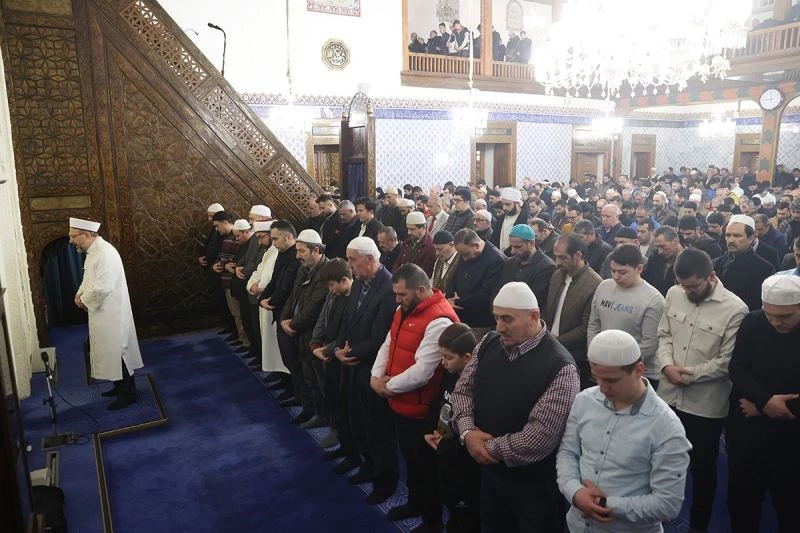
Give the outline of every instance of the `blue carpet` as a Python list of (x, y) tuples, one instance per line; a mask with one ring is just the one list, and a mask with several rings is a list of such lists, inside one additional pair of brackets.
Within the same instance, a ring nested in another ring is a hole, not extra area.
[(170, 419), (170, 426), (104, 439), (103, 452), (115, 533), (168, 532), (310, 531), (319, 532), (358, 531), (397, 531), (379, 509), (366, 505), (363, 491), (346, 483), (345, 477), (328, 474), (331, 463), (322, 461), (320, 451), (309, 434), (290, 424), (289, 412), (279, 407), (261, 382), (239, 359), (233, 356), (228, 346), (212, 332), (141, 342), (147, 370), (154, 376)]

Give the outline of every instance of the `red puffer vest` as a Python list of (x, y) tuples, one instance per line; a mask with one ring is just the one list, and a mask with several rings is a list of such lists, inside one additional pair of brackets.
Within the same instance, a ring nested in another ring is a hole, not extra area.
[[(440, 318), (448, 318), (454, 322), (459, 322), (457, 315), (440, 290), (433, 288), (433, 295), (418, 304), (410, 314), (403, 319), (399, 306), (395, 314), (391, 328), (391, 340), (386, 375), (392, 377), (400, 374), (415, 364), (415, 354), (423, 338), (427, 327), (431, 321)], [(421, 388), (389, 398), (389, 404), (393, 411), (402, 416), (415, 419), (424, 419), (428, 413), (428, 406), (440, 393), (443, 369), (439, 364), (428, 383)]]

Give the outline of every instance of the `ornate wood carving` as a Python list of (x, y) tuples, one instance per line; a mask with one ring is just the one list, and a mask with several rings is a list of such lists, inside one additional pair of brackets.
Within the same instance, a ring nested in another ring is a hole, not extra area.
[[(73, 16), (3, 10), (3, 39), (21, 203), (37, 318), (42, 319), (40, 266), (41, 252), (51, 240), (64, 236), (67, 216), (93, 215), (103, 222), (102, 233), (119, 249), (125, 263), (138, 326), (160, 326), (159, 334), (169, 332), (172, 325), (185, 318), (193, 327), (210, 304), (206, 283), (196, 265), (202, 235), (206, 233), (205, 206), (216, 201), (245, 217), (250, 204), (267, 203), (276, 215), (302, 224), (307, 200), (322, 192), (320, 188), (154, 0), (72, 0)], [(39, 331), (47, 334), (42, 320)]]

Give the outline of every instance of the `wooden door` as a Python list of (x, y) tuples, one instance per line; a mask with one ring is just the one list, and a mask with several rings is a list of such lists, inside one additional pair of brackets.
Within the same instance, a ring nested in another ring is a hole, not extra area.
[(318, 145), (314, 147), (314, 163), (313, 167), (315, 180), (324, 190), (330, 190), (340, 186), (340, 162), (339, 145)]
[(754, 134), (736, 134), (733, 171), (737, 175), (739, 166), (744, 166), (748, 168), (750, 172), (756, 172), (758, 161), (759, 149), (761, 142), (761, 136), (758, 132)]
[(484, 171), (484, 165), (485, 143), (477, 143), (476, 145), (474, 161), (474, 174), (476, 177), (474, 181), (485, 180)]
[(633, 156), (633, 165), (632, 178), (640, 178), (649, 176), (650, 170), (653, 166), (652, 155), (650, 152), (635, 152)]
[(748, 168), (749, 172), (755, 173), (756, 172), (759, 156), (759, 151), (753, 152), (741, 152), (738, 164), (734, 167), (738, 169), (739, 166), (743, 166)]
[[(601, 175), (603, 167), (602, 160), (604, 154), (600, 153), (577, 153), (575, 159), (576, 165), (575, 172), (572, 174), (578, 179), (582, 179), (585, 174)], [(601, 172), (597, 172), (599, 168)]]
[(503, 187), (511, 186), (513, 182), (512, 177), (510, 163), (510, 153), (511, 147), (510, 143), (496, 143), (494, 146), (494, 160), (493, 185), (500, 185)]

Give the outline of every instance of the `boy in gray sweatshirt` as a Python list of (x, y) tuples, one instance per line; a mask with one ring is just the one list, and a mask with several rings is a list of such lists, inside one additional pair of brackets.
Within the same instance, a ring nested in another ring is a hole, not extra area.
[(611, 329), (622, 330), (632, 335), (639, 345), (645, 366), (645, 376), (656, 390), (660, 376), (656, 354), (658, 346), (658, 325), (663, 312), (664, 298), (657, 289), (642, 279), (643, 259), (639, 247), (634, 244), (620, 244), (610, 253), (612, 278), (603, 281), (597, 288), (593, 298), (587, 333), (588, 345), (600, 331)]

